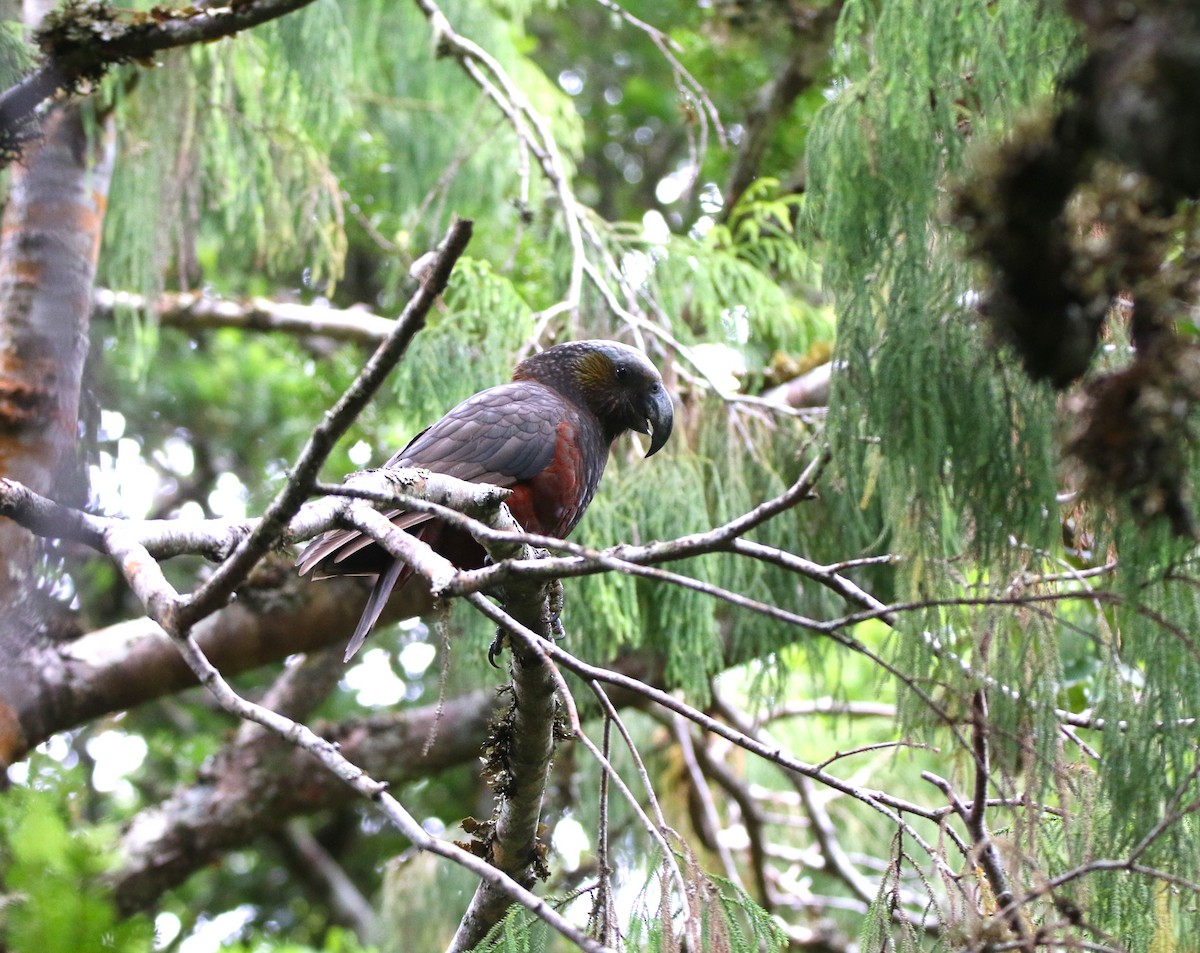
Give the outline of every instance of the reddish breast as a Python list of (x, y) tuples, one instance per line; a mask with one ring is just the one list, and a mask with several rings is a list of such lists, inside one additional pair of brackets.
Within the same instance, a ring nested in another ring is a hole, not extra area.
[(597, 480), (589, 480), (589, 468), (578, 431), (571, 421), (563, 420), (557, 424), (555, 454), (549, 466), (528, 480), (516, 484), (508, 502), (515, 519), (529, 532), (565, 538), (575, 526), (594, 493)]

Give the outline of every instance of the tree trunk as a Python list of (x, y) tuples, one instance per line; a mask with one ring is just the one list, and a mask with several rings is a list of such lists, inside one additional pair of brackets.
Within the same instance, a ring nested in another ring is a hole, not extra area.
[[(81, 105), (74, 103), (55, 108), (46, 118), (40, 139), (30, 144), (21, 162), (12, 167), (11, 189), (0, 229), (0, 476), (16, 479), (47, 496), (61, 495), (65, 477), (76, 472), (77, 420), (92, 289), (115, 150), (111, 122), (100, 123), (98, 136), (89, 134)], [(2, 521), (0, 533), (0, 654), (14, 667), (37, 638), (40, 619), (35, 571), (38, 548), (31, 534), (11, 521)], [(0, 764), (10, 751), (22, 749), (19, 724), (12, 714), (14, 700), (0, 697)]]

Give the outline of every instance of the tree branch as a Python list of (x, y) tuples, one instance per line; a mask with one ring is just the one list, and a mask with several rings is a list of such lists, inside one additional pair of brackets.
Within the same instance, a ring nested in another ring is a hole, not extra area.
[[(511, 704), (507, 713), (494, 725), (485, 770), (497, 795), (497, 807), (488, 836), (484, 840), (487, 860), (525, 886), (531, 886), (536, 876), (544, 879), (547, 874), (539, 831), (544, 793), (555, 744), (556, 696), (557, 687), (552, 667), (542, 655), (514, 643), (510, 656)], [(510, 895), (485, 879), (478, 886), (449, 947), (450, 953), (463, 953), (474, 948), (503, 917), (513, 901)], [(537, 582), (507, 586), (504, 596), (505, 609), (546, 640), (554, 637), (559, 624), (545, 584)]]
[(233, 5), (215, 9), (192, 6), (174, 12), (161, 9), (155, 14), (132, 14), (101, 4), (93, 5), (75, 4), (46, 18), (35, 37), (45, 56), (42, 66), (0, 94), (0, 137), (11, 138), (39, 105), (59, 91), (74, 92), (82, 83), (98, 81), (113, 65), (153, 60), (156, 53), (179, 47), (208, 42), (229, 36), (307, 6), (313, 0), (244, 0)]
[(288, 333), (297, 336), (317, 336), (364, 345), (380, 345), (395, 329), (395, 322), (359, 306), (343, 309), (324, 306), (275, 301), (258, 297), (243, 301), (233, 301), (198, 292), (165, 293), (153, 298), (129, 292), (96, 289), (93, 295), (93, 318), (111, 320), (117, 309), (153, 312), (162, 324), (190, 332), (230, 327), (245, 330)]

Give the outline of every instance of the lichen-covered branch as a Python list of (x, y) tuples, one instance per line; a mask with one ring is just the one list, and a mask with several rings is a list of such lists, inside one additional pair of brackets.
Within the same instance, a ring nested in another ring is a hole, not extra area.
[(302, 8), (314, 0), (245, 0), (225, 7), (186, 6), (175, 11), (161, 7), (152, 12), (123, 11), (105, 4), (71, 2), (45, 19), (35, 37), (45, 59), (34, 72), (0, 94), (0, 143), (10, 152), (24, 123), (33, 115), (38, 106), (60, 91), (73, 93), (101, 78), (112, 67), (122, 63), (151, 61), (158, 52), (227, 37)]

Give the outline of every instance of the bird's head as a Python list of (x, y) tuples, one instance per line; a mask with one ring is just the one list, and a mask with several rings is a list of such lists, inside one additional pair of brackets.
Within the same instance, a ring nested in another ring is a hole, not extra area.
[(523, 361), (516, 369), (514, 379), (533, 379), (552, 387), (589, 408), (599, 419), (610, 442), (628, 429), (651, 436), (647, 457), (661, 449), (671, 434), (673, 426), (673, 405), (658, 371), (641, 351), (621, 343), (607, 340), (585, 340), (554, 346)]

